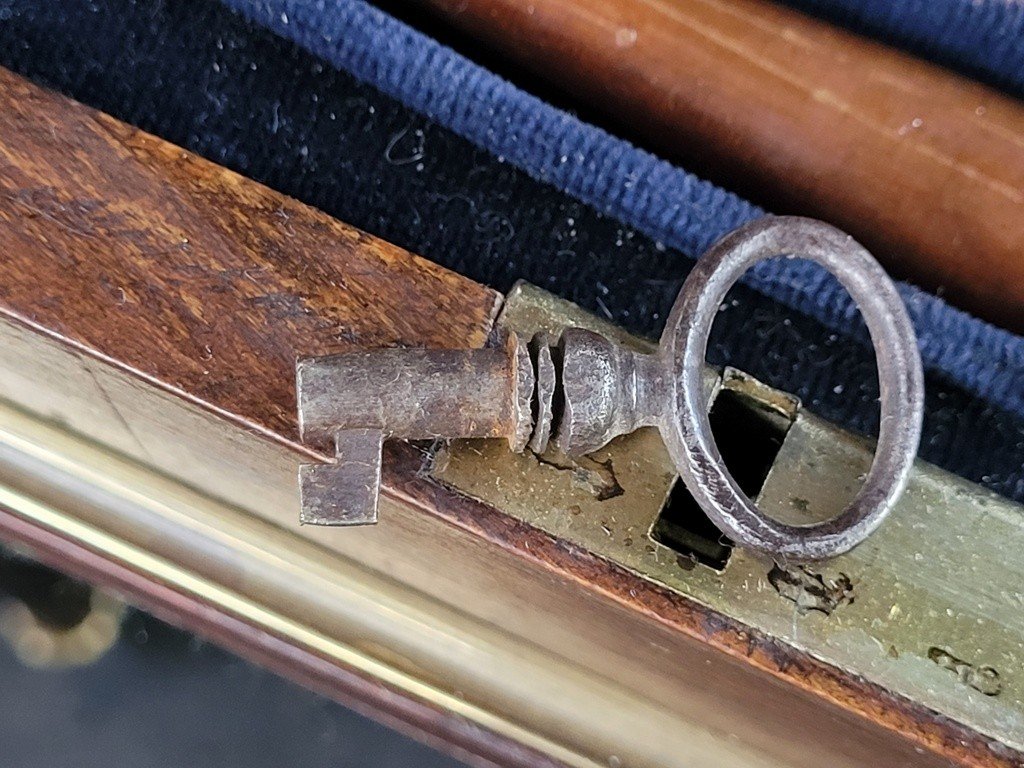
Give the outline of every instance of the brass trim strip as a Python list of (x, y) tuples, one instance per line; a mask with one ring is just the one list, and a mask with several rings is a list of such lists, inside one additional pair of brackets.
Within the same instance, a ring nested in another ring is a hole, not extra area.
[[(687, 723), (574, 664), (413, 592), (409, 588), (236, 508), (232, 508), (10, 408), (0, 405), (0, 506), (14, 512), (18, 518), (60, 536), (130, 570), (277, 637), (470, 724), (534, 755), (532, 760), (518, 761), (506, 754), (507, 763), (529, 765), (545, 759), (564, 765), (596, 767), (620, 760), (629, 765), (664, 765), (669, 755), (683, 753), (729, 766), (782, 766), (695, 723)], [(383, 511), (391, 519), (400, 513), (391, 501)]]

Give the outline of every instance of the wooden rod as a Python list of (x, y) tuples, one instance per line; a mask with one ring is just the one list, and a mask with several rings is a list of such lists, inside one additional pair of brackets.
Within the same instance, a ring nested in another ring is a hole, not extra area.
[(895, 50), (855, 36), (788, 9), (758, 0), (420, 0), (421, 4), (603, 114), (619, 130), (699, 172), (757, 199), (774, 211), (814, 215), (846, 229), (873, 251), (893, 274), (946, 296), (952, 303), (1013, 330), (1024, 331), (1024, 105), (993, 90)]

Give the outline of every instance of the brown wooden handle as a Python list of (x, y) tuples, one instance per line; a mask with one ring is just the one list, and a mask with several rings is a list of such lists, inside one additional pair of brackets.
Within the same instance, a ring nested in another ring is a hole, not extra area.
[(424, 5), (601, 111), (618, 129), (780, 213), (789, 212), (821, 217), (847, 230), (874, 252), (893, 274), (947, 296), (956, 305), (1014, 330), (1024, 330), (1024, 104), (920, 60), (767, 2), (735, 0), (419, 0)]

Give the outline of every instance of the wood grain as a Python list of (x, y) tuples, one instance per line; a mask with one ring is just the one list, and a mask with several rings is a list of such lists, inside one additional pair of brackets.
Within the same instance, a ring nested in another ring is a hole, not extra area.
[[(0, 312), (86, 357), (107, 361), (210, 413), (298, 449), (293, 372), (297, 356), (388, 345), (482, 346), (500, 300), (494, 292), (423, 261), (223, 169), (0, 71)], [(412, 447), (394, 443), (385, 452), (385, 495), (435, 533), (409, 537), (424, 558), (425, 541), (442, 550), (440, 529), (467, 547), (489, 548), (481, 563), (515, 562), (501, 573), (520, 574), (518, 600), (527, 605), (547, 591), (555, 595), (544, 608), (565, 613), (568, 589), (580, 591), (576, 604), (618, 614), (617, 638), (649, 637), (652, 625), (681, 643), (723, 652), (743, 663), (744, 678), (770, 675), (791, 689), (802, 689), (840, 711), (845, 734), (853, 723), (901, 756), (927, 746), (921, 765), (953, 760), (974, 766), (1019, 765), (1021, 756), (908, 700), (845, 673), (512, 519), (498, 510), (456, 495), (421, 474), (423, 456)], [(65, 534), (30, 529), (15, 516), (0, 514), (0, 529), (74, 565), (78, 572), (118, 585), (159, 610), (337, 696), (349, 695), (456, 743), (488, 761), (525, 764), (538, 757), (495, 742), (451, 718), (401, 702), (371, 681), (350, 679), (226, 616), (222, 617), (74, 547)], [(333, 545), (368, 552), (373, 537)], [(815, 729), (840, 729), (831, 713)], [(386, 572), (392, 578), (405, 567), (400, 561)], [(506, 620), (522, 621), (514, 610)], [(636, 654), (656, 648), (648, 642)]]
[(954, 304), (1016, 331), (1024, 330), (1024, 104), (977, 83), (770, 2), (738, 0), (419, 0), (420, 4), (553, 83), (611, 121), (618, 130), (781, 213), (791, 212), (823, 218), (849, 231), (878, 256), (892, 274), (944, 295)]
[(296, 357), (392, 346), (472, 348), (483, 345), (500, 302), (500, 294), (104, 115), (43, 90), (6, 71), (0, 71), (0, 311), (100, 352), (197, 400), (287, 440), (299, 440), (295, 412), (294, 371)]

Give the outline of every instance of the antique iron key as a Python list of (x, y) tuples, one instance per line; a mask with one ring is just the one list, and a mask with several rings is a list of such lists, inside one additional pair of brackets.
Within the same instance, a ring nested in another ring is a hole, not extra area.
[[(592, 331), (569, 327), (555, 340), (541, 334), (528, 341), (510, 333), (495, 346), (473, 350), (384, 349), (302, 360), (296, 366), (300, 424), (304, 441), (321, 445), (333, 443), (335, 463), (303, 465), (300, 472), (303, 522), (322, 525), (375, 523), (381, 468), (381, 449), (384, 439), (505, 438), (513, 451), (543, 452), (551, 443), (570, 457), (596, 451), (616, 437), (646, 426), (657, 427), (686, 486), (710, 519), (736, 543), (778, 556), (817, 560), (850, 550), (877, 528), (902, 492), (918, 449), (923, 411), (923, 372), (912, 325), (893, 283), (869, 253), (846, 234), (826, 224), (798, 217), (766, 217), (728, 234), (701, 257), (686, 280), (670, 314), (657, 351), (647, 354), (627, 349)], [(836, 518), (808, 526), (787, 525), (763, 514), (737, 486), (714, 443), (707, 414), (708, 397), (701, 376), (710, 328), (727, 291), (753, 263), (777, 256), (809, 258), (825, 267), (841, 281), (859, 306), (875, 347), (881, 395), (881, 422), (875, 457), (859, 494)]]

